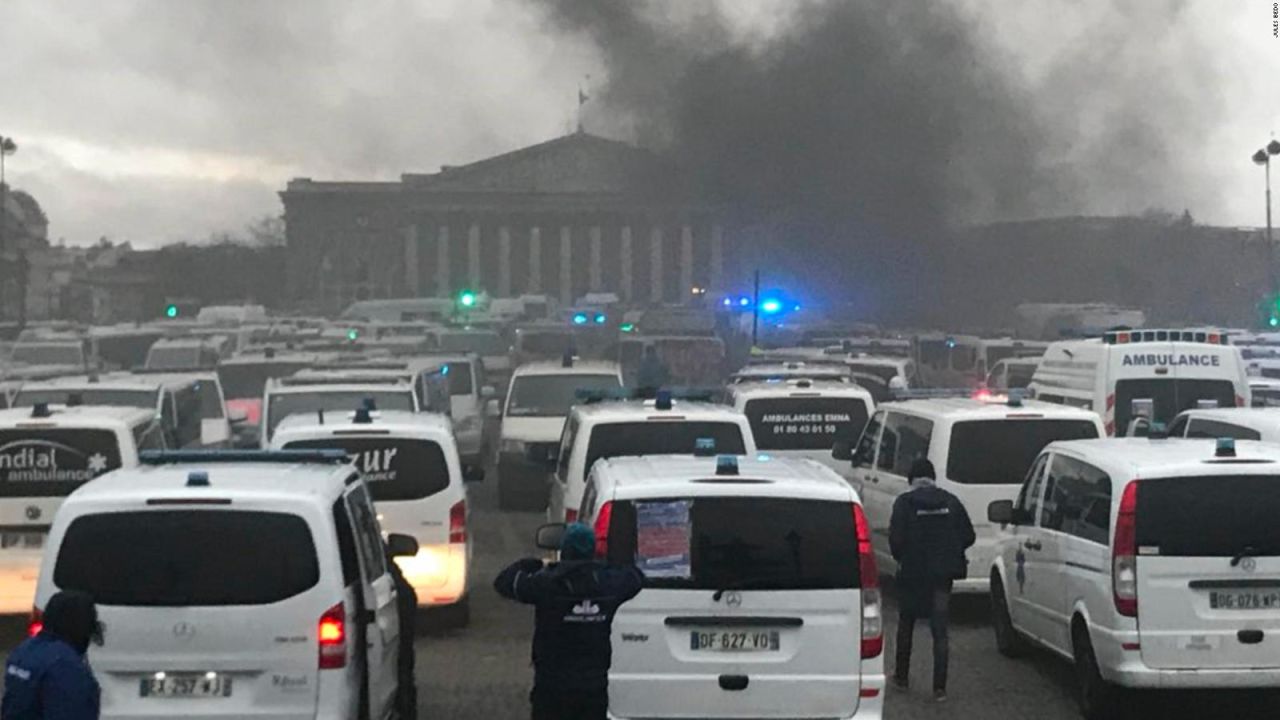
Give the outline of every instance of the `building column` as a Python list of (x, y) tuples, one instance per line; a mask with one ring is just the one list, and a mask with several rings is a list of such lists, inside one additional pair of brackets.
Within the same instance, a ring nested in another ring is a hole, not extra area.
[(419, 271), (419, 262), (418, 257), (419, 249), (417, 224), (412, 224), (405, 229), (405, 241), (403, 257), (404, 263), (406, 296), (411, 297), (419, 297), (421, 293)]
[(662, 264), (663, 256), (662, 248), (663, 238), (663, 231), (661, 227), (652, 227), (650, 238), (650, 301), (654, 303), (661, 303), (663, 299), (663, 268)]
[(693, 236), (691, 226), (684, 225), (681, 232), (680, 281), (677, 298), (688, 298), (693, 284)]
[(448, 224), (441, 224), (438, 233), (436, 279), (436, 293), (438, 297), (449, 297), (452, 292), (450, 273), (450, 233)]
[(590, 228), (589, 273), (589, 288), (591, 292), (601, 292), (602, 278), (602, 231), (600, 226), (594, 226)]
[(481, 287), (480, 251), (480, 226), (473, 222), (468, 228), (468, 261), (467, 282), (470, 289), (477, 290)]
[(632, 228), (628, 225), (621, 228), (620, 237), (620, 295), (624, 303), (631, 303), (633, 299), (632, 238)]
[(539, 294), (543, 293), (542, 272), (542, 253), (540, 228), (535, 226), (530, 229), (529, 246), (528, 281), (526, 286), (529, 294)]
[(573, 302), (572, 291), (572, 229), (568, 226), (562, 226), (560, 230), (560, 250), (559, 285), (560, 301), (562, 306), (568, 306)]
[(710, 245), (710, 255), (709, 284), (711, 289), (716, 292), (722, 292), (726, 289), (723, 286), (723, 228), (717, 224), (712, 226)]
[(509, 297), (511, 293), (511, 241), (509, 228), (504, 225), (499, 228), (498, 267), (498, 286), (496, 292), (499, 297)]

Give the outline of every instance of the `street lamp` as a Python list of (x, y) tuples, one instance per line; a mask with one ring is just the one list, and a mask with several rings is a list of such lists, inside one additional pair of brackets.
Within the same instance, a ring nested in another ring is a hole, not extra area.
[(1277, 287), (1277, 280), (1275, 268), (1274, 248), (1272, 242), (1271, 196), (1270, 179), (1270, 162), (1271, 156), (1280, 155), (1280, 141), (1273, 139), (1263, 148), (1254, 153), (1252, 159), (1254, 163), (1263, 166), (1265, 170), (1266, 226), (1266, 234), (1268, 254), (1268, 266), (1271, 284), (1271, 293), (1273, 300), (1280, 291), (1280, 287)]

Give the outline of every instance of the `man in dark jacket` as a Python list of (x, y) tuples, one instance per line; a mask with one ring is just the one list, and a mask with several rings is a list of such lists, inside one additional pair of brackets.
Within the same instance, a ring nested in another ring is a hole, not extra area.
[(533, 720), (605, 720), (608, 706), (608, 672), (611, 665), (611, 625), (618, 608), (641, 592), (643, 577), (638, 568), (594, 562), (596, 540), (592, 529), (578, 522), (568, 526), (561, 541), (561, 562), (546, 565), (536, 557), (519, 560), (501, 572), (495, 581), (495, 590), (505, 597), (536, 606), (533, 646), (534, 686), (531, 696)]
[(967, 573), (965, 550), (974, 544), (976, 538), (970, 519), (962, 503), (952, 494), (937, 487), (934, 467), (927, 459), (914, 461), (909, 473), (910, 490), (895, 501), (890, 522), (890, 543), (892, 555), (898, 564), (899, 609), (894, 684), (901, 689), (907, 689), (914, 627), (918, 619), (929, 618), (933, 641), (933, 688), (935, 701), (945, 701), (949, 649), (948, 628), (949, 600), (953, 581), (964, 578)]
[(19, 645), (8, 658), (5, 669), (5, 691), (0, 706), (0, 720), (98, 720), (100, 713), (100, 688), (85, 657), (90, 643), (102, 645), (102, 630), (93, 600), (85, 593), (65, 591), (56, 594), (47, 603), (43, 615), (43, 627), (38, 634)]

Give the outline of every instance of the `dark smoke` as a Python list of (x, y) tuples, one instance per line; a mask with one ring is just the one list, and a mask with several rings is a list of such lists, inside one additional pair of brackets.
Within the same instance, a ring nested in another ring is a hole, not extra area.
[[(590, 37), (603, 56), (609, 83), (596, 95), (605, 113), (598, 124), (606, 133), (628, 131), (639, 143), (670, 151), (702, 195), (731, 209), (767, 268), (822, 285), (831, 294), (854, 298), (870, 313), (916, 302), (917, 307), (933, 305), (935, 280), (948, 263), (949, 231), (967, 223), (1080, 213), (1093, 206), (1121, 212), (1145, 209), (1120, 206), (1169, 167), (1163, 132), (1151, 127), (1127, 96), (1136, 89), (1139, 99), (1160, 95), (1161, 106), (1176, 106), (1156, 77), (1138, 75), (1112, 84), (1093, 112), (1099, 143), (1081, 141), (1074, 112), (1117, 69), (1107, 67), (1131, 41), (1123, 23), (1100, 36), (1101, 57), (1081, 46), (1035, 86), (1019, 75), (1019, 65), (986, 40), (973, 19), (947, 3), (816, 0), (798, 1), (785, 29), (763, 40), (736, 37), (712, 0), (667, 3), (614, 0), (540, 0), (556, 30)], [(678, 19), (660, 11), (675, 7), (684, 13)]]

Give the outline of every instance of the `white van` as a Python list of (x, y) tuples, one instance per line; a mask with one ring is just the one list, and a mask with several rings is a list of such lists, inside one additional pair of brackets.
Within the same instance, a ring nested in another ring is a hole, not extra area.
[(1251, 397), (1250, 407), (1271, 407), (1280, 406), (1280, 379), (1261, 378), (1251, 376), (1249, 382)]
[(1000, 361), (1019, 359), (1034, 359), (1043, 356), (1049, 344), (1049, 342), (1024, 340), (1007, 337), (1001, 338), (983, 338), (977, 342), (977, 357), (975, 371), (975, 380), (985, 380)]
[(987, 518), (1005, 526), (990, 567), (993, 602), (993, 624), (999, 649), (1007, 655), (1018, 655), (1029, 639), (1074, 662), (1084, 716), (1092, 719), (1117, 717), (1119, 688), (1280, 688), (1280, 491), (1280, 449), (1265, 443), (1141, 438), (1054, 442), (1036, 459), (1016, 500), (993, 503)]
[(502, 421), (497, 451), (498, 487), (499, 508), (541, 510), (546, 506), (548, 495), (548, 463), (553, 461), (560, 446), (566, 419), (574, 405), (579, 402), (579, 392), (619, 391), (622, 386), (621, 370), (616, 363), (566, 358), (559, 362), (534, 362), (519, 366), (514, 372), (501, 411)]
[(202, 438), (201, 399), (197, 381), (191, 378), (140, 376), (127, 373), (114, 373), (102, 376), (73, 376), (26, 384), (16, 391), (11, 404), (15, 407), (33, 407), (38, 404), (59, 405), (86, 405), (143, 408), (151, 409), (161, 421), (168, 447), (175, 448), (200, 446)]
[(1006, 401), (953, 398), (908, 400), (880, 405), (868, 423), (852, 459), (852, 477), (866, 507), (881, 568), (891, 574), (897, 570), (888, 545), (889, 525), (895, 500), (910, 489), (907, 476), (913, 461), (923, 458), (933, 462), (938, 486), (955, 495), (964, 505), (972, 521), (978, 541), (968, 552), (968, 577), (953, 583), (954, 591), (985, 593), (988, 588), (988, 569), (996, 538), (996, 527), (984, 521), (986, 508), (991, 501), (1013, 498), (1033, 460), (1048, 443), (1057, 440), (1096, 438), (1104, 435), (1100, 418), (1093, 412), (1039, 402), (1021, 402), (1016, 395)]
[(976, 374), (980, 338), (969, 335), (951, 335), (939, 333), (927, 333), (914, 338), (915, 356), (920, 383), (923, 387), (954, 388), (972, 387), (983, 375)]
[(286, 379), (267, 381), (262, 405), (261, 442), (263, 449), (270, 448), (275, 429), (285, 417), (295, 414), (304, 414), (318, 419), (320, 414), (334, 412), (343, 413), (370, 403), (375, 410), (416, 412), (419, 408), (414, 386), (394, 378), (385, 382), (349, 381), (318, 384), (293, 384)]
[(1274, 407), (1264, 408), (1251, 407), (1247, 408), (1200, 408), (1181, 412), (1168, 427), (1167, 434), (1171, 437), (1199, 438), (1204, 439), (1233, 438), (1239, 440), (1259, 440), (1272, 443), (1280, 443), (1280, 408)]
[(594, 464), (580, 511), (580, 519), (596, 528), (599, 551), (611, 562), (637, 565), (646, 575), (644, 590), (618, 611), (613, 624), (609, 711), (612, 718), (765, 717), (881, 718), (884, 704), (883, 620), (878, 575), (868, 525), (857, 494), (834, 472), (811, 461), (733, 457), (650, 456), (607, 459)]
[(1046, 352), (1028, 389), (1039, 400), (1090, 409), (1103, 416), (1107, 435), (1125, 436), (1140, 417), (1167, 424), (1181, 411), (1196, 407), (1202, 401), (1215, 401), (1218, 407), (1249, 407), (1251, 394), (1248, 379), (1239, 348), (1228, 344), (1227, 335), (1206, 331), (1156, 330), (1110, 331), (1098, 339), (1054, 342)]
[(117, 468), (136, 466), (140, 449), (164, 449), (164, 434), (153, 411), (129, 407), (82, 406), (69, 408), (42, 404), (34, 408), (0, 410), (0, 614), (25, 614), (30, 611), (42, 554), (51, 521), (66, 496), (89, 480)]
[(730, 404), (747, 418), (758, 450), (772, 456), (806, 458), (828, 465), (838, 472), (848, 471), (852, 451), (875, 408), (875, 403), (869, 392), (859, 386), (841, 382), (817, 382), (805, 379), (781, 382), (746, 383), (729, 387)]
[(231, 338), (225, 335), (193, 336), (188, 337), (168, 338), (156, 341), (148, 351), (145, 364), (145, 369), (171, 371), (214, 369), (223, 357), (230, 355), (234, 348)]
[(1023, 390), (1030, 384), (1040, 363), (1040, 358), (1007, 358), (996, 361), (987, 375), (985, 381), (984, 386), (990, 390), (998, 392), (1004, 392), (1010, 390)]
[[(660, 393), (660, 397), (648, 400), (587, 402), (573, 408), (565, 425), (555, 462), (548, 507), (549, 522), (572, 522), (576, 520), (588, 473), (593, 465), (601, 458), (671, 454), (717, 453), (754, 456), (757, 451), (746, 416), (733, 408), (698, 401), (674, 399), (667, 393)], [(699, 449), (698, 442), (708, 443)]]
[(459, 452), (465, 465), (478, 467), (483, 464), (482, 451), (485, 401), (496, 397), (496, 388), (488, 383), (485, 365), (478, 355), (470, 353), (453, 354), (432, 354), (430, 359), (441, 364), (447, 380), (450, 408)]
[[(102, 686), (102, 718), (172, 717), (235, 718), (395, 718), (400, 626), (394, 583), (369, 490), (342, 452), (324, 453), (159, 453), (137, 468), (120, 470), (98, 479), (70, 495), (54, 519), (35, 597), (39, 609), (60, 589), (92, 594), (105, 628), (105, 645), (91, 648), (88, 657)], [(392, 555), (413, 555), (418, 550), (412, 538), (392, 534), (386, 541)]]
[(368, 484), (384, 531), (413, 536), (420, 546), (416, 556), (397, 558), (397, 563), (415, 590), (421, 607), (453, 606), (464, 625), (468, 614), (467, 594), (472, 545), (467, 529), (467, 495), (464, 480), (480, 480), (483, 476), (478, 468), (464, 474), (449, 419), (439, 414), (357, 410), (349, 413), (331, 413), (321, 425), (313, 415), (293, 415), (278, 424), (271, 447), (286, 450), (336, 448), (344, 451)]

